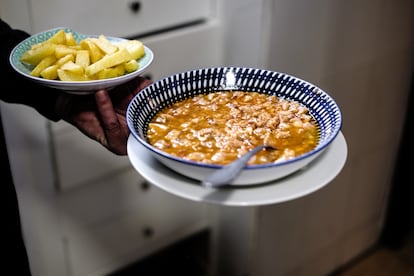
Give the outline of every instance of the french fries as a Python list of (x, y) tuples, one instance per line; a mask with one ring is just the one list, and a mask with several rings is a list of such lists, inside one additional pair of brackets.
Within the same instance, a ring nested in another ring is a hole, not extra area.
[(91, 38), (86, 38), (77, 43), (72, 33), (67, 33), (62, 29), (57, 32), (50, 38), (33, 46), (21, 56), (20, 61), (27, 64), (34, 66), (30, 74), (34, 76), (52, 80), (71, 81), (81, 81), (105, 79), (117, 77), (135, 71), (139, 68), (138, 60), (145, 55), (144, 46), (141, 41), (135, 40), (126, 40), (116, 44), (111, 42), (103, 35)]

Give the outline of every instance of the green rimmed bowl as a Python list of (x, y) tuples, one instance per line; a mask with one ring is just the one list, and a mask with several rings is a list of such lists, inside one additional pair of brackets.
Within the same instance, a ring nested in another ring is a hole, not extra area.
[[(148, 47), (144, 46), (145, 55), (137, 60), (140, 67), (136, 71), (114, 78), (100, 80), (82, 81), (72, 81), (50, 80), (39, 77), (30, 76), (30, 72), (33, 70), (34, 66), (23, 63), (20, 60), (21, 56), (35, 44), (45, 41), (61, 30), (72, 33), (77, 43), (86, 38), (91, 37), (99, 38), (99, 35), (89, 35), (80, 33), (65, 27), (59, 27), (35, 34), (20, 42), (11, 52), (9, 60), (11, 65), (18, 73), (27, 78), (42, 85), (62, 90), (69, 93), (76, 94), (90, 94), (102, 89), (111, 89), (132, 79), (143, 73), (153, 61), (154, 56), (152, 51)], [(127, 39), (108, 36), (104, 36), (112, 43), (115, 44), (126, 40)]]

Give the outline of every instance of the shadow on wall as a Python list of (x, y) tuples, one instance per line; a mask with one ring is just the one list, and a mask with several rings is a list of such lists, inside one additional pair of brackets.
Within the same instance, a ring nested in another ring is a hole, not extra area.
[(413, 133), (414, 117), (414, 73), (413, 75), (411, 85), (411, 90), (409, 96), (409, 100), (405, 119), (401, 142), (396, 163), (390, 195), (386, 219), (380, 242), (385, 246), (394, 249), (398, 249), (402, 247), (406, 239), (411, 231), (414, 231), (414, 219), (412, 215), (412, 210), (414, 210), (414, 185), (412, 185), (410, 160), (413, 155), (413, 144), (414, 138)]

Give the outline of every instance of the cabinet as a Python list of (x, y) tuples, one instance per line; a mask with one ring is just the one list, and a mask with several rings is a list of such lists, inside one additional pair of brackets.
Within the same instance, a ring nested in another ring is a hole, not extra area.
[(74, 189), (65, 193), (60, 200), (62, 246), (64, 247), (66, 254), (66, 264), (70, 269), (71, 275), (102, 275), (147, 256), (164, 247), (189, 235), (208, 227), (205, 214), (202, 206), (198, 204), (177, 198), (162, 191), (147, 183), (135, 172), (135, 171), (128, 169), (107, 178), (95, 181), (79, 189)]
[[(82, 134), (74, 127), (64, 122), (49, 122), (28, 107), (5, 104), (2, 110), (13, 173), (20, 204), (23, 229), (33, 275), (105, 275), (143, 258), (171, 244), (210, 227), (206, 205), (182, 199), (171, 195), (146, 182), (131, 166), (127, 157), (116, 156)], [(22, 25), (15, 24), (12, 15), (16, 7), (13, 1), (2, 1), (0, 15), (14, 27), (28, 30), (33, 33), (58, 26), (67, 26), (80, 32), (93, 34), (102, 33), (113, 36), (137, 37), (153, 50), (156, 59), (145, 74), (156, 80), (176, 72), (207, 66), (219, 66), (222, 62), (220, 31), (220, 21), (214, 17), (214, 1), (206, 0), (142, 1), (58, 1), (32, 0), (19, 9), (27, 11), (30, 24)]]
[(66, 26), (83, 33), (98, 34), (105, 32), (104, 35), (128, 37), (146, 33), (163, 31), (168, 28), (177, 27), (186, 24), (198, 21), (208, 20), (211, 16), (213, 12), (213, 1), (209, 0), (175, 0), (171, 1), (153, 0), (123, 0), (113, 1), (91, 0), (86, 1), (78, 0), (68, 1), (60, 0), (56, 1), (44, 0), (29, 0), (31, 9), (33, 32), (38, 32), (49, 29), (53, 27)]
[[(196, 232), (208, 227), (208, 222), (206, 206), (172, 196), (147, 183), (131, 166), (127, 157), (119, 157), (103, 149), (99, 144), (87, 138), (72, 126), (64, 122), (50, 123), (51, 146), (53, 150), (57, 175), (56, 184), (59, 191), (61, 216), (65, 250), (73, 275), (87, 275), (117, 268), (144, 257), (165, 246)], [(211, 55), (192, 54), (190, 47), (204, 48), (209, 42), (218, 40), (218, 24), (214, 21), (203, 25), (190, 27), (165, 34), (154, 35), (142, 41), (156, 53), (154, 63), (146, 73), (155, 79), (171, 74), (174, 70), (183, 71), (198, 66), (212, 66), (220, 64), (219, 44), (215, 43), (209, 47)], [(171, 57), (188, 56), (187, 62), (183, 63), (181, 59)]]

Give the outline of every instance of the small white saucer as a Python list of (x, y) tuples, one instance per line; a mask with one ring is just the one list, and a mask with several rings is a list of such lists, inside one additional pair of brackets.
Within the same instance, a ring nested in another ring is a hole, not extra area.
[(330, 146), (317, 158), (304, 168), (291, 175), (278, 180), (260, 185), (244, 186), (232, 186), (216, 189), (211, 189), (205, 188), (200, 185), (199, 181), (188, 178), (173, 171), (158, 161), (131, 135), (129, 137), (127, 147), (129, 159), (135, 169), (150, 183), (174, 195), (191, 200), (196, 201), (229, 206), (255, 206), (273, 204), (291, 200), (311, 193), (323, 187), (332, 181), (339, 173), (342, 169), (347, 158), (347, 147), (345, 139), (341, 131)]

